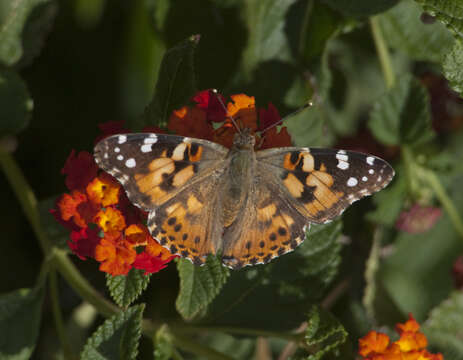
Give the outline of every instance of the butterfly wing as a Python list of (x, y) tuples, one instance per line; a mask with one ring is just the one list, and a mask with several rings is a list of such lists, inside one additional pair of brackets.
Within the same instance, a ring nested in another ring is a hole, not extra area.
[(260, 166), (264, 167), (269, 174), (274, 177), (274, 181), (279, 181), (283, 190), (295, 208), (311, 222), (318, 223), (329, 222), (339, 215), (353, 202), (380, 190), (386, 186), (392, 179), (394, 175), (394, 170), (386, 161), (374, 156), (357, 152), (330, 149), (306, 148), (280, 148), (260, 151), (256, 154)]
[(95, 146), (94, 153), (95, 160), (101, 168), (115, 177), (123, 186), (126, 191), (130, 201), (144, 210), (149, 211), (156, 208), (167, 201), (185, 188), (193, 186), (209, 175), (217, 167), (223, 162), (228, 150), (220, 145), (209, 141), (171, 135), (140, 133), (133, 134), (115, 135), (102, 140)]
[(190, 259), (196, 264), (202, 264), (209, 253), (215, 253), (221, 246), (223, 224), (219, 213), (221, 209), (217, 204), (219, 200), (219, 181), (223, 180), (222, 174), (226, 168), (225, 158), (228, 150), (220, 145), (208, 141), (177, 136), (141, 133), (111, 136), (99, 142), (95, 148), (95, 158), (99, 166), (120, 181), (132, 203), (149, 212), (147, 225), (153, 237), (173, 253)]
[(266, 171), (264, 167), (257, 165), (255, 180), (249, 192), (246, 203), (235, 222), (225, 229), (223, 239), (223, 253), (222, 260), (225, 265), (233, 269), (237, 269), (245, 266), (266, 263), (275, 258), (293, 250), (305, 239), (305, 233), (309, 226), (307, 219), (292, 205), (290, 200), (282, 190), (279, 185)]

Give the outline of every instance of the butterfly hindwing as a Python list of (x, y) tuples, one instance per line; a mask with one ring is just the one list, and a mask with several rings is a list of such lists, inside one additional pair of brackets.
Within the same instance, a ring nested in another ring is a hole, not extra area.
[(256, 153), (257, 160), (261, 165), (266, 167), (268, 173), (273, 175), (285, 190), (289, 200), (300, 213), (305, 215), (308, 221), (316, 223), (324, 223), (332, 220), (343, 212), (353, 202), (382, 189), (390, 182), (394, 175), (394, 171), (388, 163), (377, 157), (357, 152), (330, 149), (306, 148), (280, 148), (260, 151)]
[(140, 133), (111, 136), (100, 141), (95, 148), (95, 159), (100, 167), (115, 177), (123, 186), (131, 202), (147, 211), (154, 209), (174, 196), (184, 188), (191, 186), (209, 174), (207, 172), (219, 165), (227, 153), (227, 149), (218, 144), (209, 141), (171, 135)]

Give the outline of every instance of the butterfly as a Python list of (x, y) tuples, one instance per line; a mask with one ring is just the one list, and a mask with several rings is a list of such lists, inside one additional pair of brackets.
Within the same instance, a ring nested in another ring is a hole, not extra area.
[(233, 269), (238, 269), (244, 266), (264, 263), (293, 250), (303, 242), (310, 224), (320, 224), (329, 222), (338, 216), (353, 202), (384, 188), (394, 176), (394, 170), (386, 161), (374, 156), (351, 151), (318, 148), (290, 147), (274, 148), (254, 151), (255, 139), (249, 129), (244, 129), (235, 134), (231, 150), (211, 141), (173, 135), (140, 133), (116, 135), (104, 139), (95, 146), (94, 157), (99, 166), (118, 180), (124, 188), (131, 202), (149, 213), (147, 223), (151, 235), (172, 253), (191, 260), (195, 264), (204, 264), (209, 254), (220, 255), (223, 264)]

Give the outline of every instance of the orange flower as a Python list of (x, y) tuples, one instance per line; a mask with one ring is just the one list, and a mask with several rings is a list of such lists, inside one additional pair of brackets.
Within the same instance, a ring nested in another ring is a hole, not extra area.
[(420, 327), (411, 314), (409, 314), (409, 319), (405, 323), (396, 325), (396, 329), (401, 338), (393, 343), (389, 344), (390, 340), (388, 336), (384, 334), (371, 331), (359, 340), (359, 354), (369, 360), (443, 360), (442, 354), (430, 354), (425, 348), (427, 345), (427, 340), (424, 334), (418, 331)]
[(81, 215), (78, 210), (78, 206), (83, 203), (87, 201), (86, 195), (74, 189), (71, 194), (63, 194), (59, 201), (58, 199), (57, 205), (59, 209), (61, 214), (61, 218), (66, 221), (72, 219), (76, 225), (82, 228), (87, 226), (85, 219)]
[(367, 356), (372, 353), (383, 353), (389, 344), (389, 338), (387, 335), (374, 331), (370, 331), (369, 333), (359, 340), (359, 354), (363, 356)]
[(108, 175), (106, 173), (102, 173), (88, 184), (86, 188), (86, 191), (90, 200), (96, 204), (100, 204), (104, 207), (112, 205), (117, 204), (119, 199), (120, 185)]
[(108, 273), (114, 276), (121, 275), (126, 275), (130, 270), (136, 258), (137, 254), (135, 250), (131, 246), (127, 246), (127, 244), (124, 240), (121, 232), (117, 231), (112, 231), (104, 234), (106, 235), (95, 248), (95, 259), (100, 262), (100, 270)]
[(109, 231), (122, 231), (126, 226), (124, 217), (120, 211), (111, 207), (105, 209), (102, 209), (96, 214), (94, 219), (96, 224), (102, 229), (105, 233)]
[(151, 237), (148, 231), (144, 225), (138, 224), (133, 224), (131, 225), (125, 229), (125, 234), (127, 241), (135, 246), (146, 245), (148, 242), (150, 237)]

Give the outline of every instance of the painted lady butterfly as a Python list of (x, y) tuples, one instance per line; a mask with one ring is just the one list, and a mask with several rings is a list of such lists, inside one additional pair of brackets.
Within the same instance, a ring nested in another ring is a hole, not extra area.
[(195, 264), (203, 264), (208, 254), (220, 254), (224, 264), (230, 268), (237, 269), (243, 266), (264, 263), (293, 250), (305, 239), (307, 229), (311, 223), (326, 223), (338, 216), (353, 202), (384, 188), (394, 176), (394, 170), (387, 162), (375, 156), (342, 150), (292, 147), (276, 148), (254, 151), (255, 137), (245, 129), (235, 135), (233, 147), (229, 149), (209, 141), (171, 135), (141, 133), (111, 136), (99, 142), (95, 148), (95, 158), (100, 167), (118, 179), (125, 189), (130, 200), (144, 210), (149, 212), (148, 227), (153, 237), (173, 253), (189, 259)]

